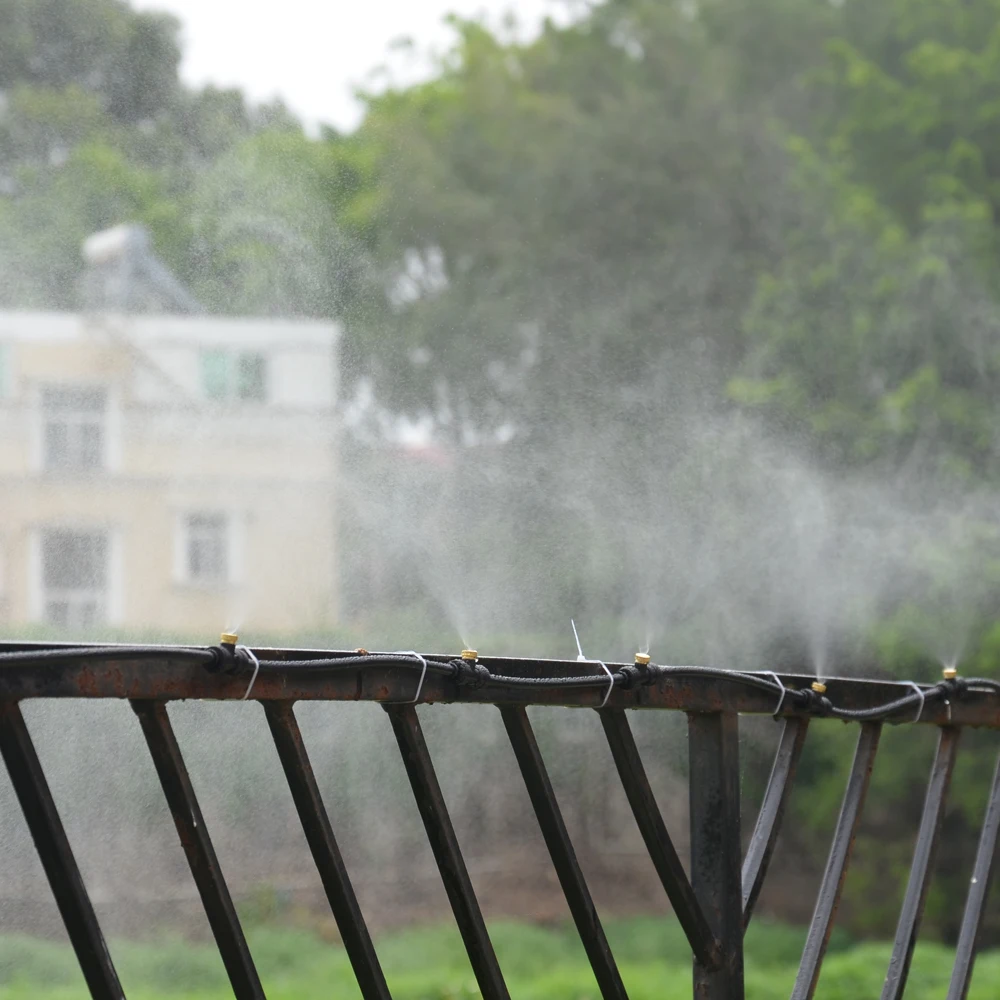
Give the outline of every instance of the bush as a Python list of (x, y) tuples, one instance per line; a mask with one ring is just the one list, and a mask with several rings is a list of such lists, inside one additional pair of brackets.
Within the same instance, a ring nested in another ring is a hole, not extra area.
[[(600, 994), (576, 934), (570, 925), (553, 929), (502, 921), (491, 924), (491, 935), (512, 996), (522, 1000), (600, 1000)], [(250, 933), (249, 942), (269, 1000), (357, 1000), (361, 998), (344, 949), (303, 931), (261, 926)], [(221, 1000), (232, 995), (219, 957), (213, 946), (168, 938), (160, 942), (117, 942), (111, 947), (129, 1000)], [(391, 934), (377, 944), (392, 996), (398, 1000), (472, 1000), (480, 994), (455, 926), (429, 926)], [(682, 932), (673, 919), (634, 918), (610, 921), (606, 928), (631, 1000), (691, 1000), (691, 962)], [(0, 1000), (85, 1000), (88, 994), (69, 946), (14, 935), (0, 938)], [(805, 930), (761, 922), (752, 926), (747, 936), (746, 1000), (786, 1000), (795, 978)], [(834, 935), (820, 981), (816, 1000), (852, 1000), (881, 993), (891, 947), (885, 943), (850, 945), (846, 937)], [(917, 947), (906, 993), (913, 1000), (931, 1000), (945, 994), (952, 969), (953, 951), (938, 944)], [(980, 956), (969, 1000), (989, 1000), (1000, 995), (1000, 953), (992, 952)]]

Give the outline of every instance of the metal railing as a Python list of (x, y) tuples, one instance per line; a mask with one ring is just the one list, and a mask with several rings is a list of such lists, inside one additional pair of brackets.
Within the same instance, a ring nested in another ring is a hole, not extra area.
[[(416, 712), (419, 703), (492, 704), (499, 709), (538, 823), (603, 998), (625, 1000), (627, 993), (568, 833), (526, 710), (531, 704), (594, 708), (598, 713), (624, 790), (655, 870), (692, 949), (694, 997), (706, 1000), (736, 1000), (744, 996), (743, 939), (766, 876), (807, 734), (816, 717), (835, 716), (858, 725), (856, 750), (792, 995), (793, 1000), (806, 1000), (814, 995), (849, 863), (884, 722), (906, 722), (939, 727), (938, 742), (882, 998), (902, 997), (924, 907), (961, 730), (966, 726), (1000, 728), (1000, 685), (990, 680), (965, 680), (948, 671), (942, 683), (928, 686), (836, 678), (821, 684), (808, 676), (658, 666), (638, 655), (634, 664), (486, 658), (466, 650), (461, 657), (269, 649), (247, 650), (232, 635), (217, 647), (96, 647), (25, 643), (0, 645), (0, 750), (90, 992), (101, 1000), (125, 996), (18, 703), (31, 698), (127, 699), (135, 711), (235, 995), (240, 1000), (265, 996), (169, 718), (167, 702), (180, 699), (245, 700), (260, 702), (312, 855), (364, 999), (388, 1000), (390, 992), (338, 846), (295, 715), (294, 702), (304, 700), (375, 701), (386, 709), (428, 839), (482, 995), (487, 1000), (506, 1000), (509, 996)], [(683, 866), (658, 808), (628, 721), (632, 709), (672, 709), (688, 713), (691, 864)], [(971, 878), (948, 997), (957, 1000), (967, 995), (1000, 832), (1000, 770), (997, 764)], [(739, 767), (739, 720), (741, 714), (773, 715), (783, 728), (746, 857), (742, 856)]]

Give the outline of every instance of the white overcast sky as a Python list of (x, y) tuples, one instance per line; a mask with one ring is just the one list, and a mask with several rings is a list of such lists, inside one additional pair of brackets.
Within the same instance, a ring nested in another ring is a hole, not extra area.
[(169, 11), (178, 17), (183, 27), (184, 57), (181, 70), (184, 79), (193, 84), (238, 85), (253, 99), (264, 100), (278, 96), (311, 126), (324, 121), (346, 130), (356, 126), (360, 112), (351, 92), (354, 86), (368, 83), (375, 68), (390, 62), (398, 78), (413, 79), (423, 71), (427, 61), (390, 53), (390, 45), (401, 37), (413, 38), (418, 52), (442, 48), (451, 36), (442, 19), (451, 11), (467, 16), (485, 15), (493, 25), (509, 10), (528, 31), (535, 30), (545, 15), (565, 14), (565, 4), (555, 0), (271, 0), (132, 0), (135, 7)]

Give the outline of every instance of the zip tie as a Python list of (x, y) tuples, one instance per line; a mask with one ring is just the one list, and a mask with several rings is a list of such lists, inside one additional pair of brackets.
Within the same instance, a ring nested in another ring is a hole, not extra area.
[(599, 707), (604, 709), (614, 686), (614, 675), (603, 661), (590, 659), (585, 656), (582, 650), (575, 622), (571, 617), (571, 624), (578, 651), (577, 662), (587, 662), (599, 664), (607, 675), (609, 680), (609, 684), (602, 701)]
[(426, 658), (412, 649), (408, 651), (403, 651), (405, 655), (409, 655), (418, 659), (422, 665), (422, 670), (414, 697), (409, 704), (416, 704), (419, 700), (427, 673), (428, 665)]
[(241, 700), (246, 701), (249, 697), (258, 675), (260, 667), (259, 661), (257, 657), (250, 648), (244, 645), (236, 645), (234, 650), (238, 651), (243, 650), (254, 665), (254, 671), (246, 691)]
[(915, 690), (919, 697), (919, 708), (914, 722), (919, 722), (921, 718), (925, 705), (925, 693), (915, 682), (907, 681), (906, 683)]
[(604, 708), (609, 698), (614, 686), (614, 675), (603, 661), (597, 660), (587, 662), (597, 662), (603, 669), (607, 675), (609, 680), (609, 684), (599, 708)]
[(773, 678), (775, 682), (780, 689), (781, 693), (779, 700), (772, 717), (777, 720), (787, 694), (787, 689), (776, 673), (772, 671), (763, 671), (761, 672)]

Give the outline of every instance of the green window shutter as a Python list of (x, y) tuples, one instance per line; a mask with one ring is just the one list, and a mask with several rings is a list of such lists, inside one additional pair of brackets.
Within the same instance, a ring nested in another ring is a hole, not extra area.
[(238, 362), (236, 376), (236, 394), (239, 399), (264, 402), (266, 398), (266, 360), (264, 356), (258, 353), (245, 353), (240, 355)]
[(203, 390), (206, 397), (212, 400), (226, 400), (230, 394), (230, 362), (229, 355), (224, 350), (204, 350), (201, 356), (202, 380)]

